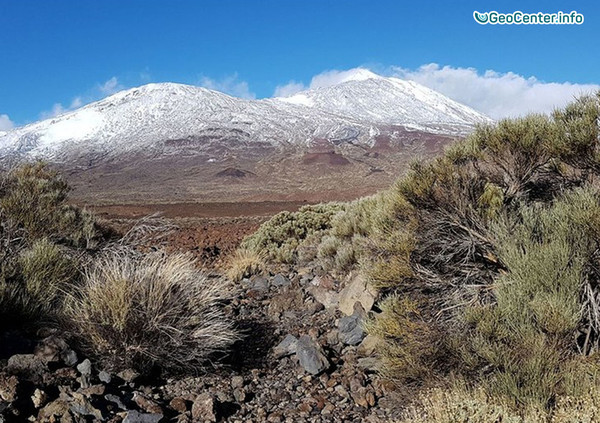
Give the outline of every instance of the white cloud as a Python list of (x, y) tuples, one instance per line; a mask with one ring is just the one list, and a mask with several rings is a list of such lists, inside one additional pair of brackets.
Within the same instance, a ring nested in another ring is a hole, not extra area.
[(117, 77), (113, 76), (113, 77), (103, 83), (98, 85), (99, 92), (104, 96), (108, 96), (120, 91), (124, 88), (119, 82)]
[(40, 119), (47, 119), (55, 117), (67, 112), (77, 109), (88, 103), (113, 94), (125, 88), (123, 85), (119, 83), (118, 78), (113, 76), (103, 83), (99, 83), (95, 87), (88, 91), (87, 95), (74, 97), (69, 105), (65, 106), (61, 103), (55, 103), (50, 110), (40, 112)]
[(543, 82), (533, 76), (527, 77), (511, 72), (501, 73), (490, 70), (481, 73), (473, 68), (459, 68), (448, 66), (443, 66), (433, 63), (422, 66), (415, 70), (398, 67), (392, 67), (390, 73), (401, 78), (415, 81), (439, 92), (457, 101), (465, 104), (495, 119), (519, 116), (532, 112), (543, 113), (551, 112), (554, 108), (563, 106), (581, 94), (593, 92), (600, 89), (600, 85), (592, 84), (581, 84), (566, 82)]
[(67, 112), (78, 108), (82, 106), (83, 102), (82, 98), (78, 96), (73, 99), (68, 107), (63, 106), (61, 103), (55, 103), (49, 111), (43, 111), (40, 115), (41, 119), (47, 119), (55, 117)]
[(248, 83), (245, 81), (238, 80), (238, 73), (233, 74), (220, 79), (214, 79), (204, 76), (200, 78), (198, 85), (202, 87), (226, 93), (233, 96), (248, 99), (252, 99), (256, 98), (255, 94), (250, 91)]
[(0, 114), (0, 131), (7, 131), (15, 127), (14, 122), (12, 122), (8, 115), (4, 114)]
[(273, 96), (276, 97), (289, 97), (297, 93), (306, 89), (306, 86), (302, 83), (293, 80), (284, 85), (278, 85), (275, 89)]
[(303, 90), (330, 87), (347, 81), (351, 79), (363, 79), (369, 77), (372, 72), (362, 66), (347, 70), (328, 70), (314, 76), (308, 86), (300, 82), (292, 80), (286, 84), (277, 86), (274, 93), (274, 97), (289, 97)]
[[(525, 77), (512, 72), (501, 73), (490, 70), (481, 73), (473, 68), (459, 68), (431, 63), (413, 70), (395, 66), (390, 67), (381, 72), (384, 76), (394, 76), (404, 79), (412, 80), (439, 92), (459, 102), (467, 105), (495, 119), (519, 116), (532, 112), (543, 113), (551, 112), (554, 108), (563, 106), (581, 94), (593, 92), (600, 89), (600, 84), (581, 84), (566, 82), (543, 82), (533, 76)], [(364, 77), (367, 72), (365, 67), (358, 67), (347, 70), (329, 70), (314, 76), (308, 86), (300, 82), (293, 81), (276, 87), (274, 96), (288, 97), (302, 90), (332, 86), (348, 80)]]

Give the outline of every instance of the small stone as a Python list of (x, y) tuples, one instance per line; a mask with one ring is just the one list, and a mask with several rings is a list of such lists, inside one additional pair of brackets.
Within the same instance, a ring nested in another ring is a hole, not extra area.
[(87, 376), (91, 375), (92, 369), (92, 365), (90, 360), (86, 358), (83, 362), (78, 365), (77, 364), (77, 369), (80, 373), (83, 376)]
[(5, 402), (10, 403), (16, 400), (17, 396), (17, 390), (19, 383), (19, 379), (15, 376), (9, 376), (4, 374), (0, 374), (0, 400)]
[(133, 401), (137, 404), (139, 408), (149, 413), (154, 414), (162, 414), (163, 412), (162, 408), (157, 404), (153, 401), (149, 399), (137, 392), (134, 392)]
[(192, 414), (192, 419), (195, 421), (201, 420), (205, 421), (216, 422), (216, 417), (214, 400), (211, 395), (207, 393), (204, 393), (197, 396), (193, 403), (191, 412)]
[(243, 387), (244, 383), (244, 378), (241, 376), (233, 376), (231, 379), (231, 384), (232, 388), (239, 388)]
[(183, 398), (179, 397), (175, 397), (170, 401), (169, 406), (174, 410), (182, 414), (186, 412), (187, 411), (187, 407), (186, 402)]
[(139, 376), (139, 373), (132, 369), (125, 369), (117, 374), (117, 376), (126, 382), (130, 383), (135, 381)]
[(329, 367), (329, 363), (321, 348), (311, 337), (304, 335), (298, 341), (296, 347), (296, 355), (301, 366), (309, 373), (313, 375), (317, 375)]
[(141, 412), (130, 410), (132, 411), (128, 411), (122, 423), (158, 423), (163, 418), (163, 414), (140, 413)]
[(39, 389), (36, 388), (31, 398), (35, 408), (40, 408), (44, 405), (47, 400), (47, 394), (43, 391)]
[(269, 288), (269, 282), (267, 278), (263, 276), (257, 276), (252, 279), (250, 284), (250, 288), (247, 293), (249, 297), (256, 299), (263, 299), (268, 292)]
[(291, 281), (288, 278), (281, 274), (276, 274), (278, 275), (275, 275), (272, 281), (272, 284), (277, 287), (286, 286), (290, 285)]
[(98, 377), (100, 381), (106, 384), (110, 384), (110, 383), (112, 379), (111, 374), (103, 370), (99, 372)]
[(296, 351), (298, 340), (297, 338), (290, 334), (288, 334), (278, 345), (273, 348), (273, 353), (276, 358), (282, 358), (296, 353)]
[(122, 410), (126, 410), (127, 409), (119, 397), (113, 394), (108, 394), (103, 397), (107, 400), (106, 401), (114, 403), (118, 408)]

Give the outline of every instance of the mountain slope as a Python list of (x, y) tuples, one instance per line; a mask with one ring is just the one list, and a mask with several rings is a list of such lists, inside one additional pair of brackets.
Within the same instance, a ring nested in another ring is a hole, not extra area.
[(286, 98), (277, 98), (278, 101), (302, 105), (361, 121), (392, 125), (404, 125), (423, 130), (432, 130), (436, 132), (467, 131), (475, 124), (490, 122), (489, 118), (464, 105), (458, 103), (439, 93), (414, 82), (391, 77), (383, 77), (365, 69), (356, 69), (341, 82), (333, 86), (301, 92)]
[(170, 83), (151, 84), (123, 91), (73, 111), (0, 134), (0, 158), (43, 159), (65, 170), (75, 188), (75, 195), (103, 202), (212, 200), (231, 201), (238, 199), (336, 199), (368, 194), (389, 184), (415, 156), (434, 155), (455, 138), (471, 131), (476, 124), (489, 120), (482, 115), (439, 94), (413, 83), (360, 71), (334, 86), (301, 92), (292, 97), (257, 100), (241, 99), (199, 87)]

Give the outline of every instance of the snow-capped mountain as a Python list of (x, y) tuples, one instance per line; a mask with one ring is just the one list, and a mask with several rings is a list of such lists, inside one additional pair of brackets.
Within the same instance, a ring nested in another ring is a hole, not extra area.
[(459, 130), (472, 128), (474, 123), (484, 123), (490, 121), (485, 116), (462, 104), (458, 103), (439, 93), (414, 82), (391, 77), (382, 77), (366, 69), (358, 68), (348, 75), (339, 83), (333, 86), (300, 92), (290, 97), (277, 99), (288, 103), (302, 105), (360, 121), (383, 124), (402, 125), (428, 131), (448, 131), (452, 128)]
[(183, 149), (188, 153), (211, 149), (222, 152), (223, 148), (239, 150), (256, 144), (273, 148), (308, 147), (315, 139), (328, 140), (336, 144), (345, 141), (367, 146), (373, 145), (376, 136), (385, 128), (402, 126), (408, 130), (439, 134), (461, 135), (470, 131), (475, 124), (490, 121), (485, 116), (438, 93), (413, 82), (379, 76), (367, 70), (359, 70), (337, 85), (301, 92), (290, 97), (258, 100), (241, 99), (199, 87), (170, 83), (151, 84), (123, 91), (73, 111), (0, 134), (0, 157), (16, 155), (29, 158), (41, 158), (64, 163), (75, 158), (116, 158), (127, 153), (147, 155), (175, 154)]

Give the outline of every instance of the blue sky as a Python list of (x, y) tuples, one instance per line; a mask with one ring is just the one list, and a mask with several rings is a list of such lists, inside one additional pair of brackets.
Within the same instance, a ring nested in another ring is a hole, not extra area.
[[(207, 86), (245, 97), (270, 97), (279, 88), (279, 93), (311, 86), (311, 79), (325, 71), (350, 69), (359, 66), (368, 67), (380, 73), (408, 77), (428, 85), (490, 114), (513, 113), (512, 109), (493, 109), (494, 105), (530, 89), (524, 98), (539, 99), (541, 86), (546, 96), (552, 97), (556, 85), (565, 97), (580, 87), (563, 84), (600, 84), (600, 60), (597, 44), (600, 39), (600, 7), (597, 2), (517, 1), (490, 1), (310, 0), (209, 0), (205, 1), (159, 0), (0, 0), (0, 116), (4, 116), (4, 126), (25, 124), (89, 102), (121, 89), (153, 82), (170, 81)], [(577, 10), (586, 17), (583, 25), (553, 26), (482, 26), (473, 21), (473, 10), (548, 12)], [(506, 82), (511, 82), (510, 89), (498, 99), (481, 94), (503, 90)]]

